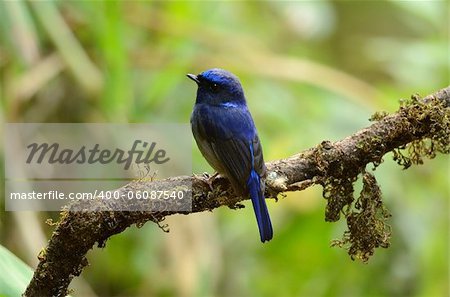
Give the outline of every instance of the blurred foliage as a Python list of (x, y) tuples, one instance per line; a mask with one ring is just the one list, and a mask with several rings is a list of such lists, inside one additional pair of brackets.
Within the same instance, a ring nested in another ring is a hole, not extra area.
[(6, 271), (9, 273), (2, 273), (0, 277), (0, 296), (18, 296), (22, 294), (26, 288), (27, 285), (32, 276), (32, 270), (12, 253), (0, 245), (0, 271)]
[[(241, 79), (263, 144), (266, 161), (285, 157), (326, 140), (338, 140), (369, 124), (368, 118), (376, 111), (397, 109), (400, 99), (415, 93), (426, 95), (448, 85), (449, 54), (448, 41), (449, 6), (446, 1), (324, 1), (305, 2), (264, 2), (90, 1), (44, 2), (4, 1), (0, 3), (0, 91), (3, 122), (188, 122), (195, 96), (195, 85), (184, 77), (186, 73), (197, 73), (212, 67), (221, 67), (236, 73)], [(88, 254), (91, 264), (73, 284), (76, 296), (448, 296), (449, 159), (444, 155), (404, 171), (387, 156), (375, 173), (385, 200), (393, 216), (390, 220), (393, 236), (390, 249), (377, 251), (368, 264), (351, 261), (343, 249), (330, 248), (330, 240), (339, 237), (345, 227), (343, 222), (332, 224), (324, 222), (324, 202), (319, 187), (292, 194), (278, 203), (268, 201), (275, 232), (274, 238), (269, 244), (260, 245), (251, 206), (239, 211), (223, 209), (209, 213), (167, 218), (171, 231), (168, 235), (150, 223), (140, 229), (132, 228), (108, 241), (106, 248), (94, 250)], [(53, 228), (44, 224), (46, 218), (58, 219), (57, 213), (7, 213), (0, 209), (0, 243), (31, 265), (36, 265), (36, 257)], [(212, 171), (193, 145), (194, 172)], [(0, 274), (11, 273), (2, 267)]]

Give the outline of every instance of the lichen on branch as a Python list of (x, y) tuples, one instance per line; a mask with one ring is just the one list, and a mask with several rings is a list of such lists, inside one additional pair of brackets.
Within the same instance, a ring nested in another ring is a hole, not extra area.
[[(389, 246), (390, 228), (386, 221), (389, 215), (382, 202), (380, 189), (373, 174), (367, 171), (367, 165), (380, 166), (386, 153), (393, 152), (394, 160), (406, 168), (413, 164), (421, 164), (425, 157), (432, 158), (438, 153), (448, 154), (450, 150), (450, 86), (422, 99), (417, 96), (403, 103), (398, 111), (392, 114), (378, 113), (372, 117), (373, 124), (337, 142), (324, 141), (319, 145), (287, 158), (267, 163), (266, 197), (275, 197), (288, 191), (299, 191), (316, 184), (322, 185), (327, 203), (324, 217), (328, 221), (337, 221), (343, 215), (347, 221), (348, 229), (341, 240), (333, 241), (334, 245), (346, 247), (352, 259), (367, 261), (377, 247), (385, 247)], [(47, 246), (40, 254), (38, 266), (24, 296), (65, 296), (68, 292), (68, 287), (72, 279), (80, 274), (87, 264), (86, 253), (96, 245), (102, 247), (109, 238), (132, 225), (142, 226), (146, 221), (152, 221), (160, 225), (166, 216), (176, 214), (188, 214), (184, 212), (170, 211), (162, 204), (153, 212), (134, 211), (122, 212), (112, 210), (127, 208), (103, 204), (96, 200), (74, 202), (63, 211)], [(186, 189), (186, 194), (192, 195), (192, 213), (210, 211), (221, 206), (227, 206), (235, 209), (240, 207), (239, 203), (249, 197), (240, 197), (233, 193), (228, 180), (222, 177), (211, 179), (207, 177), (194, 175), (176, 177), (155, 181), (140, 179), (118, 189), (122, 197), (127, 197), (129, 192), (179, 189), (187, 184), (192, 184), (192, 190)], [(354, 183), (359, 177), (363, 178), (363, 188), (358, 198), (354, 199)], [(141, 209), (155, 209), (148, 205), (143, 205)], [(126, 199), (114, 203), (130, 203)], [(81, 208), (86, 211), (70, 211)], [(153, 203), (147, 201), (140, 203)]]
[[(332, 166), (328, 165), (328, 171), (322, 182), (323, 188), (323, 195), (327, 202), (325, 213), (325, 220), (333, 222), (339, 220), (341, 213), (346, 218), (348, 230), (344, 232), (342, 239), (332, 241), (332, 246), (345, 247), (352, 259), (359, 259), (366, 263), (373, 254), (376, 248), (381, 247), (386, 248), (390, 246), (391, 228), (387, 222), (390, 215), (382, 200), (382, 194), (374, 175), (366, 171), (366, 163), (356, 163), (350, 171), (348, 166), (342, 167), (338, 157), (334, 160), (338, 169), (332, 170)], [(382, 158), (385, 152), (374, 148), (384, 148), (386, 139), (393, 134), (396, 138), (399, 131), (412, 135), (420, 135), (420, 137), (393, 149), (393, 160), (406, 169), (415, 164), (423, 164), (423, 158), (434, 158), (437, 153), (448, 154), (450, 150), (450, 118), (448, 101), (433, 95), (424, 99), (414, 94), (409, 100), (402, 100), (400, 108), (393, 116), (398, 117), (396, 130), (386, 130), (386, 135), (381, 137), (375, 133), (366, 135), (362, 138), (363, 142), (358, 143), (358, 149), (367, 150), (368, 155), (373, 154), (373, 170), (382, 163)], [(363, 189), (355, 203), (353, 186), (359, 175), (362, 177)], [(372, 116), (371, 120), (383, 123), (389, 116), (386, 112), (378, 112)]]

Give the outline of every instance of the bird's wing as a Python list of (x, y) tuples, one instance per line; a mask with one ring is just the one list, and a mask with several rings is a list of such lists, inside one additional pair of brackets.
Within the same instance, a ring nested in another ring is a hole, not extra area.
[(228, 108), (205, 106), (200, 106), (195, 109), (191, 120), (194, 137), (203, 155), (214, 169), (220, 173), (226, 175), (230, 180), (235, 190), (240, 194), (247, 194), (246, 183), (252, 169), (253, 168), (262, 178), (265, 174), (265, 167), (263, 158), (262, 149), (252, 118), (247, 108), (236, 107)]

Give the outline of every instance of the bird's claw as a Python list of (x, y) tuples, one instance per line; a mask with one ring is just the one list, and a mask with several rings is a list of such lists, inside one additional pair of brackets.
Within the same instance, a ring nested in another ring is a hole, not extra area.
[(213, 183), (217, 177), (218, 175), (218, 173), (217, 172), (212, 175), (212, 176), (207, 173), (208, 172), (204, 172), (200, 175), (198, 175), (194, 174), (195, 177), (199, 178), (203, 183), (207, 185), (211, 192), (212, 191), (214, 190)]

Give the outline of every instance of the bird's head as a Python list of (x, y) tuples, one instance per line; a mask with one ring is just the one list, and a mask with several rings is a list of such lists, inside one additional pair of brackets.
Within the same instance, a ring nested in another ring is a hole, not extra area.
[(245, 98), (243, 90), (238, 78), (233, 74), (225, 70), (216, 68), (205, 71), (197, 75), (191, 74), (186, 75), (191, 79), (196, 82), (198, 86), (196, 103), (204, 103), (213, 105), (230, 104), (245, 104)]

